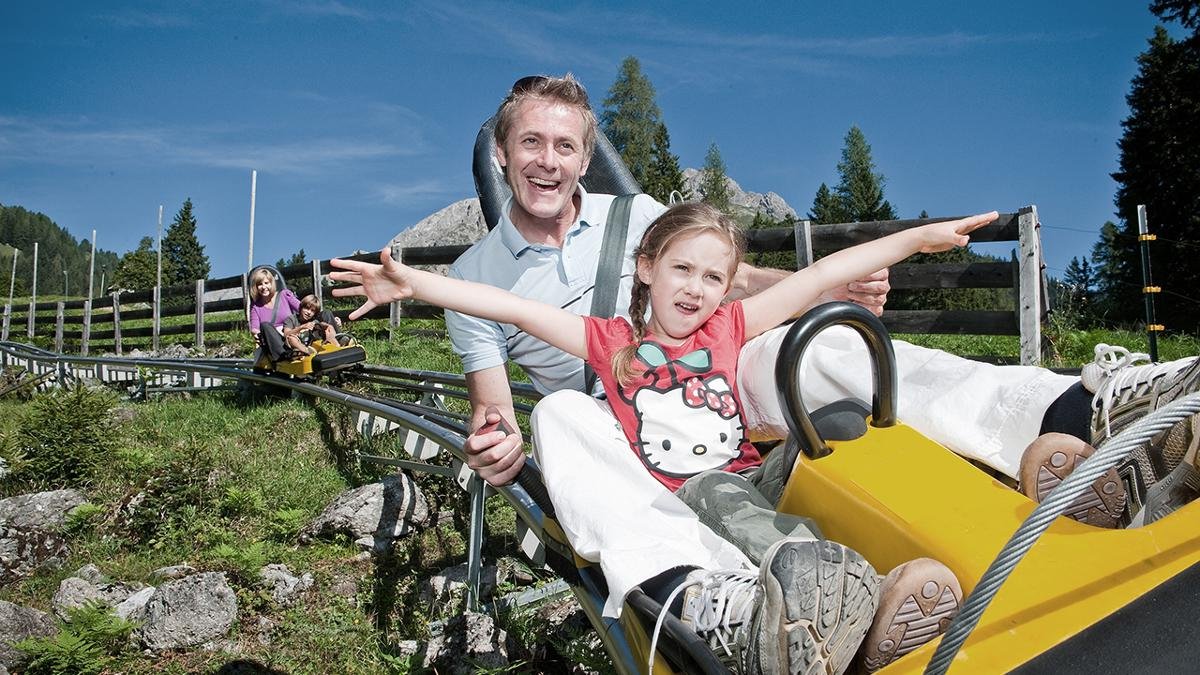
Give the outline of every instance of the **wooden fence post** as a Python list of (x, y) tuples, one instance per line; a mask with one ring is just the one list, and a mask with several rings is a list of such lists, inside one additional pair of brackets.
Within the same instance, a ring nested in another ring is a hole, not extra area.
[(1020, 246), (1019, 271), (1019, 320), (1022, 365), (1041, 365), (1041, 293), (1040, 284), (1042, 272), (1039, 227), (1036, 206), (1027, 206), (1018, 211), (1019, 242)]
[(313, 293), (316, 297), (321, 307), (324, 308), (323, 295), (323, 290), (321, 282), (321, 264), (319, 259), (315, 259), (311, 261), (311, 272)]
[(204, 297), (205, 279), (198, 279), (195, 283), (195, 305), (196, 309), (195, 318), (195, 341), (196, 347), (203, 349), (204, 345)]
[(90, 298), (84, 301), (84, 308), (81, 343), (80, 354), (84, 356), (88, 355), (90, 335), (91, 319), (92, 301)]
[(60, 301), (56, 305), (56, 317), (55, 340), (55, 351), (62, 353), (64, 342), (64, 321), (65, 311), (64, 302)]
[(811, 233), (811, 220), (801, 220), (794, 223), (795, 246), (795, 250), (797, 262), (797, 270), (806, 268), (812, 264), (813, 260), (813, 255)]
[[(400, 323), (401, 315), (401, 303), (398, 301), (390, 304), (389, 325), (389, 340), (394, 339)], [(402, 248), (398, 243), (392, 243), (390, 251), (391, 257), (398, 262), (401, 260)]]
[(155, 286), (152, 298), (152, 351), (158, 352), (160, 348), (161, 303), (162, 296), (161, 291), (161, 286)]
[(114, 337), (114, 347), (116, 355), (121, 356), (123, 353), (122, 346), (120, 310), (120, 291), (114, 291), (112, 294), (112, 314)]
[(27, 324), (27, 338), (31, 339), (34, 337), (35, 329), (35, 308), (36, 304), (35, 300), (31, 299), (29, 305), (29, 310)]
[(8, 341), (9, 336), (10, 323), (11, 315), (11, 305), (5, 305), (3, 312), (2, 329), (0, 329), (0, 340)]

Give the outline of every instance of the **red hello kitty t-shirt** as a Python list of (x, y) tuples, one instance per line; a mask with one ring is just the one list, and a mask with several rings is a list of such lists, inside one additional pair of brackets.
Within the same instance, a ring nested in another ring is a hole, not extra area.
[(674, 492), (691, 475), (714, 469), (736, 472), (762, 463), (760, 455), (746, 437), (740, 399), (735, 385), (738, 354), (746, 338), (741, 303), (736, 301), (721, 307), (679, 347), (666, 346), (649, 337), (640, 342), (634, 362), (634, 372), (645, 371), (627, 387), (618, 386), (611, 369), (611, 354), (633, 342), (633, 328), (623, 316), (607, 319), (584, 316), (589, 364), (603, 383), (609, 402), (633, 450), (653, 476)]

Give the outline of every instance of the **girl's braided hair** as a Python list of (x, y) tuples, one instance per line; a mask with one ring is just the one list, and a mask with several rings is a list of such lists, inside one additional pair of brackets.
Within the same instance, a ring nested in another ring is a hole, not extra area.
[[(673, 205), (648, 226), (639, 245), (634, 252), (635, 259), (646, 258), (652, 265), (671, 244), (677, 240), (707, 232), (713, 233), (727, 241), (733, 250), (732, 263), (728, 278), (732, 280), (738, 264), (745, 255), (745, 238), (739, 226), (729, 217), (711, 205), (699, 202)], [(650, 287), (635, 274), (629, 307), (629, 318), (634, 331), (633, 343), (616, 351), (612, 356), (611, 367), (615, 378), (622, 387), (627, 386), (643, 373), (635, 364), (636, 351), (646, 333), (645, 317), (650, 295)]]

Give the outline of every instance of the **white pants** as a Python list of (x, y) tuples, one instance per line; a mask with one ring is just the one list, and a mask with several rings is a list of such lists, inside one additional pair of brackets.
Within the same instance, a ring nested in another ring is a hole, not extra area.
[[(635, 585), (668, 569), (685, 565), (708, 569), (752, 567), (744, 554), (709, 530), (684, 503), (652, 477), (636, 458), (608, 405), (576, 391), (563, 391), (547, 396), (535, 408), (532, 418), (534, 450), (559, 522), (578, 555), (601, 565), (609, 588), (604, 616), (618, 617), (625, 594)], [(901, 342), (894, 342), (897, 362), (900, 420), (959, 454), (978, 460), (1015, 477), (1021, 452), (1037, 436), (1046, 407), (1078, 379), (1034, 367), (989, 365)], [(869, 359), (863, 342), (852, 330), (838, 327), (825, 331), (807, 348), (800, 377), (805, 404), (810, 410), (851, 395), (870, 402), (872, 381)], [(773, 379), (775, 358), (786, 327), (770, 331), (743, 346), (739, 362), (739, 388), (746, 423), (756, 438), (781, 438), (788, 433)]]

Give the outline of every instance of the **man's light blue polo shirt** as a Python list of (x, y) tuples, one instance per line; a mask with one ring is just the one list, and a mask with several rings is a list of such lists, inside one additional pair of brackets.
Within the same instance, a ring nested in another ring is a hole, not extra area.
[[(562, 248), (528, 243), (510, 220), (511, 198), (505, 203), (498, 225), (463, 254), (450, 268), (449, 276), (488, 284), (583, 315), (589, 314), (606, 219), (613, 195), (589, 194), (580, 186), (579, 218), (566, 235)], [(566, 388), (583, 390), (583, 362), (512, 326), (446, 311), (446, 321), (454, 350), (462, 359), (464, 371), (468, 373), (504, 364), (510, 358), (528, 372), (535, 387), (544, 394)], [(648, 224), (666, 209), (650, 196), (639, 195), (632, 204), (616, 310), (616, 315), (627, 316), (635, 264), (632, 254)]]

